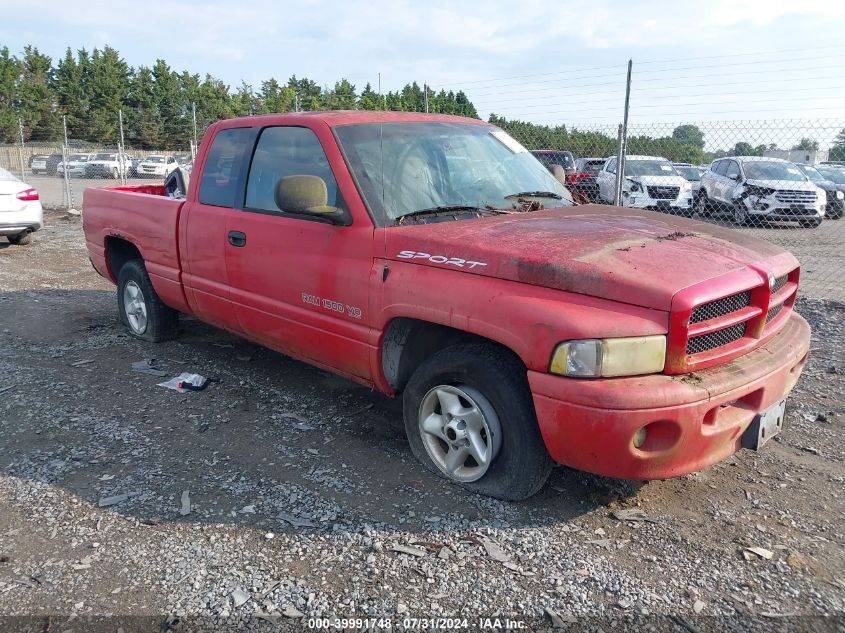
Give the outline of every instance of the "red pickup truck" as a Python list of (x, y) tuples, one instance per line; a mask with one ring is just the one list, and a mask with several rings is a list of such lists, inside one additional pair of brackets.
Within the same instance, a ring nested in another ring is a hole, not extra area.
[(734, 231), (649, 211), (573, 203), (566, 189), (523, 147), (499, 128), (477, 120), (425, 114), (373, 112), (321, 112), (241, 118), (218, 122), (206, 131), (185, 196), (170, 197), (162, 186), (113, 186), (85, 190), (83, 219), (88, 250), (96, 271), (116, 283), (119, 316), (134, 336), (155, 342), (176, 335), (178, 313), (186, 313), (283, 353), (337, 373), (390, 395), (402, 394), (407, 435), (414, 455), (435, 473), (477, 492), (509, 500), (524, 499), (541, 489), (554, 462), (608, 476), (632, 479), (663, 479), (705, 468), (743, 448), (757, 449), (782, 427), (785, 400), (806, 363), (810, 334), (806, 321), (794, 311), (800, 265), (789, 252)]

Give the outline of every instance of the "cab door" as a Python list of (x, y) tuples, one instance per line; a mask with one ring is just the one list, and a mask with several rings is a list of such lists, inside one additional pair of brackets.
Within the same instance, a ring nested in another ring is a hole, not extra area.
[(610, 158), (602, 168), (597, 177), (597, 182), (599, 190), (599, 196), (602, 201), (613, 203), (615, 195), (615, 174), (616, 158)]
[(228, 244), (228, 224), (235, 207), (243, 197), (242, 193), (249, 160), (257, 133), (257, 127), (219, 129), (213, 137), (201, 171), (200, 182), (191, 185), (198, 188), (195, 195), (191, 195), (181, 211), (179, 230), (181, 258), (183, 265), (183, 282), (187, 300), (193, 312), (202, 320), (231, 331), (240, 332), (240, 325), (231, 300), (226, 257)]
[[(318, 135), (309, 127), (277, 126), (263, 128), (256, 144), (246, 182), (244, 205), (229, 217), (226, 256), (231, 296), (241, 329), (250, 338), (289, 355), (320, 365), (365, 382), (370, 380), (370, 315), (368, 310), (369, 290), (377, 273), (374, 267), (372, 222), (352, 221), (345, 199), (358, 194), (354, 191), (342, 192)], [(326, 129), (326, 141), (333, 141)]]

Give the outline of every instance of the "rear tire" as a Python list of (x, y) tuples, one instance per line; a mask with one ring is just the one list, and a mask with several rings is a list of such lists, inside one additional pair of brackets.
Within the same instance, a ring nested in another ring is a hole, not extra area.
[[(404, 390), (403, 405), (406, 432), (413, 454), (428, 470), (473, 492), (509, 501), (524, 500), (539, 491), (548, 479), (553, 464), (540, 433), (524, 365), (509, 351), (489, 345), (472, 343), (454, 345), (433, 354), (417, 368)], [(461, 450), (466, 454), (452, 473), (448, 472), (448, 455)], [(488, 447), (488, 463), (476, 461), (473, 454), (485, 454), (466, 447), (477, 446)], [(455, 402), (448, 410), (443, 402)]]
[(175, 338), (178, 326), (178, 312), (162, 303), (151, 282), (142, 260), (134, 259), (124, 264), (118, 275), (117, 297), (120, 320), (134, 337), (151, 342), (159, 342)]
[(32, 243), (33, 239), (33, 231), (24, 231), (24, 232), (14, 235), (7, 236), (8, 241), (12, 244), (17, 245), (28, 245)]

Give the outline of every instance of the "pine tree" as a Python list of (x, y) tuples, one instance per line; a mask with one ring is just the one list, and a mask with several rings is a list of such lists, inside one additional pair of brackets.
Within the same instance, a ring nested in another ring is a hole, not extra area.
[(23, 122), (26, 139), (36, 141), (54, 141), (60, 138), (61, 123), (54, 86), (52, 62), (50, 57), (41, 53), (35, 47), (27, 46), (24, 50), (18, 95), (20, 112)]
[(89, 127), (88, 135), (89, 139), (104, 144), (115, 145), (119, 140), (119, 128), (118, 113), (127, 100), (130, 74), (128, 66), (115, 49), (107, 46), (103, 50), (94, 49), (91, 60), (89, 85), (90, 93)]
[(0, 142), (9, 143), (19, 142), (18, 129), (18, 110), (17, 93), (19, 78), (22, 73), (22, 63), (14, 56), (10, 54), (8, 48), (4, 46), (0, 50)]
[(165, 145), (164, 122), (158, 107), (155, 81), (151, 69), (141, 65), (133, 75), (129, 83), (127, 102), (127, 108), (125, 112), (125, 133), (127, 145), (144, 149), (155, 149)]
[(90, 56), (84, 48), (79, 50), (75, 58), (70, 48), (67, 48), (64, 58), (59, 61), (53, 76), (54, 88), (60, 115), (65, 115), (68, 129), (69, 138), (81, 139), (87, 136), (87, 120), (90, 98), (88, 91), (90, 72)]

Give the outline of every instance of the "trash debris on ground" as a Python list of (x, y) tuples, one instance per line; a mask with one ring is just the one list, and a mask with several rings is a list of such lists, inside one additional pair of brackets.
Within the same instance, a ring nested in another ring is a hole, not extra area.
[(302, 518), (286, 513), (279, 513), (278, 516), (279, 519), (286, 522), (295, 527), (316, 527), (314, 523), (307, 519)]
[(693, 610), (696, 614), (700, 614), (705, 607), (706, 605), (703, 601), (699, 600), (696, 600), (693, 605)]
[(546, 606), (544, 610), (550, 621), (553, 628), (563, 628), (568, 624), (577, 622), (577, 618), (571, 615), (562, 615), (556, 611)]
[(183, 517), (191, 513), (191, 505), (189, 493), (189, 490), (184, 490), (181, 495), (181, 506), (180, 513)]
[(509, 562), (511, 559), (509, 555), (495, 542), (486, 538), (481, 538), (480, 540), (488, 556), (493, 559), (499, 562)]
[(84, 359), (86, 360), (82, 360), (71, 363), (70, 366), (75, 367), (79, 367), (90, 364), (95, 362), (94, 360), (88, 359)]
[(628, 522), (639, 522), (658, 523), (658, 521), (647, 516), (643, 511), (636, 509), (622, 509), (611, 512), (611, 516), (619, 521)]
[(251, 599), (250, 595), (240, 588), (235, 588), (230, 594), (233, 602), (233, 606), (236, 608), (240, 607)]
[(283, 607), (282, 611), (282, 615), (289, 618), (301, 618), (305, 617), (305, 614), (292, 605), (288, 604)]
[(15, 386), (13, 385), (10, 385), (0, 388), (0, 394), (2, 394), (10, 390)]
[(101, 498), (98, 503), (98, 507), (106, 507), (118, 504), (123, 502), (135, 496), (137, 496), (141, 493), (135, 492), (131, 492), (112, 496)]
[(205, 389), (210, 380), (199, 374), (184, 372), (182, 374), (158, 385), (159, 386), (178, 391), (180, 393), (184, 393), (187, 391), (197, 391)]
[(422, 548), (414, 547), (401, 544), (396, 544), (390, 547), (390, 551), (393, 551), (398, 553), (402, 553), (417, 557), (422, 557), (426, 555), (427, 551)]
[(158, 377), (163, 377), (167, 375), (166, 371), (162, 370), (156, 366), (156, 359), (145, 359), (143, 360), (132, 363), (132, 370), (138, 372)]
[(767, 549), (760, 547), (745, 547), (743, 551), (743, 555), (746, 560), (755, 560), (755, 555), (766, 560), (771, 560), (773, 556), (773, 552)]

